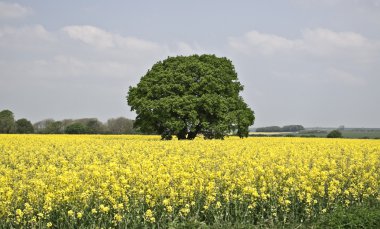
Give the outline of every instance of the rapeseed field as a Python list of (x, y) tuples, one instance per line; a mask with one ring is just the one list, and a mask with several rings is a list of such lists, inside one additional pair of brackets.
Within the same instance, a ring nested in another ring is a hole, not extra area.
[(242, 222), (253, 224), (265, 221), (275, 222), (306, 222), (314, 218), (332, 211), (338, 207), (347, 207), (380, 200), (380, 140), (313, 139), (297, 138), (252, 138), (242, 139), (230, 137), (225, 140), (205, 140), (198, 138), (193, 141), (160, 141), (160, 136), (48, 135), (0, 135), (0, 227), (55, 228), (95, 228), (142, 227), (167, 227), (176, 222), (196, 221), (209, 225), (220, 222)]

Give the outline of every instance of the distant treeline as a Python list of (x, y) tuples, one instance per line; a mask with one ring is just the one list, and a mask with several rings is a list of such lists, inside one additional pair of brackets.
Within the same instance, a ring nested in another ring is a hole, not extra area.
[(69, 134), (130, 134), (137, 133), (133, 127), (133, 122), (135, 121), (122, 117), (109, 119), (104, 124), (95, 118), (71, 119), (65, 119), (61, 121), (56, 121), (52, 119), (48, 119), (37, 122), (33, 124), (34, 132), (44, 134), (60, 134), (64, 133)]
[(277, 126), (273, 126), (257, 128), (256, 131), (257, 132), (297, 132), (305, 129), (304, 128), (302, 125), (288, 125), (286, 126), (281, 127)]
[(95, 118), (71, 119), (66, 119), (59, 121), (51, 119), (47, 119), (37, 122), (33, 124), (28, 120), (24, 118), (17, 120), (14, 119), (14, 115), (12, 111), (8, 110), (4, 110), (0, 112), (0, 133), (17, 133), (26, 134), (30, 133), (51, 134), (134, 134), (138, 132), (133, 127), (134, 120), (129, 119), (122, 117), (109, 119), (104, 123)]

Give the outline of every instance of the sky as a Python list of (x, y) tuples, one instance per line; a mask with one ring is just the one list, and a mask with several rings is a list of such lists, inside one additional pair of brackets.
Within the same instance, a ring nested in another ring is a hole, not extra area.
[(44, 1), (40, 0), (0, 1), (0, 110), (9, 109), (14, 113), (16, 119), (26, 118), (34, 122), (49, 118), (55, 119), (96, 117), (101, 121), (121, 116), (133, 119), (136, 115), (127, 104), (126, 97), (130, 86), (135, 86), (153, 64), (170, 56), (200, 54), (212, 54), (229, 58), (235, 66), (240, 81), (245, 87), (241, 94), (248, 105), (254, 110), (256, 118), (254, 127), (300, 124), (306, 127), (380, 127), (380, 0), (245, 0), (228, 1), (222, 0), (201, 0), (183, 1), (173, 0), (109, 1), (91, 0)]

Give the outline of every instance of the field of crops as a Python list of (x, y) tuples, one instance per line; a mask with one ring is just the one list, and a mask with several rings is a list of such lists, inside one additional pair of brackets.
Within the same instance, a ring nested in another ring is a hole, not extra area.
[(148, 226), (167, 227), (173, 224), (190, 221), (203, 222), (208, 225), (220, 222), (245, 222), (251, 224), (262, 222), (306, 222), (320, 215), (327, 214), (340, 206), (346, 207), (380, 199), (380, 140), (316, 139), (294, 138), (251, 138), (245, 139), (229, 138), (225, 140), (161, 141), (155, 136), (101, 136), (33, 135), (0, 135), (0, 227), (47, 227), (58, 228)]

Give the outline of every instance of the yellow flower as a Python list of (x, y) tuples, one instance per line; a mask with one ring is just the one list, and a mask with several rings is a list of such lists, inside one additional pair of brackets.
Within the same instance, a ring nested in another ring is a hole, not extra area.
[(67, 215), (71, 217), (74, 216), (74, 211), (72, 210), (69, 210), (67, 213), (69, 214)]
[(167, 206), (166, 209), (168, 213), (172, 213), (173, 211), (173, 210), (172, 206)]
[(170, 204), (170, 200), (168, 199), (164, 199), (163, 202), (164, 205), (167, 206)]
[(185, 206), (185, 207), (180, 209), (180, 213), (181, 212), (183, 216), (187, 216), (189, 214), (190, 210), (188, 206), (189, 205)]
[(114, 220), (117, 222), (121, 222), (123, 218), (120, 214), (115, 214), (114, 216)]
[(16, 216), (21, 217), (23, 217), (24, 214), (22, 210), (20, 209), (16, 209)]
[(102, 203), (99, 207), (101, 212), (106, 213), (109, 211), (109, 207), (108, 206), (104, 206)]
[[(58, 220), (51, 212), (62, 211), (58, 206), (76, 206), (66, 211), (70, 218), (85, 219), (84, 209), (90, 208), (94, 221), (103, 219), (101, 214), (112, 214), (111, 220), (115, 223), (125, 214), (135, 215), (138, 221), (143, 219), (147, 222), (166, 222), (181, 216), (195, 215), (203, 211), (218, 217), (233, 204), (240, 207), (241, 213), (260, 214), (272, 217), (276, 213), (289, 220), (292, 206), (303, 206), (301, 219), (325, 213), (330, 209), (376, 198), (380, 200), (379, 189), (380, 177), (379, 173), (380, 141), (342, 139), (336, 140), (317, 138), (252, 138), (242, 139), (230, 137), (222, 141), (208, 141), (198, 138), (193, 142), (173, 141), (160, 141), (160, 136), (146, 136), (130, 135), (108, 136), (28, 135), (13, 135), (1, 134), (0, 139), (1, 152), (0, 157), (0, 219), (19, 226), (28, 224), (35, 225), (41, 223), (46, 227)], [(155, 219), (155, 209), (163, 208), (166, 214), (159, 214), (161, 219)], [(144, 213), (139, 206), (148, 206)], [(320, 208), (323, 202), (330, 208)], [(262, 206), (270, 206), (274, 209), (267, 209)]]
[(148, 218), (153, 217), (153, 213), (152, 210), (148, 209), (145, 213), (145, 216)]

